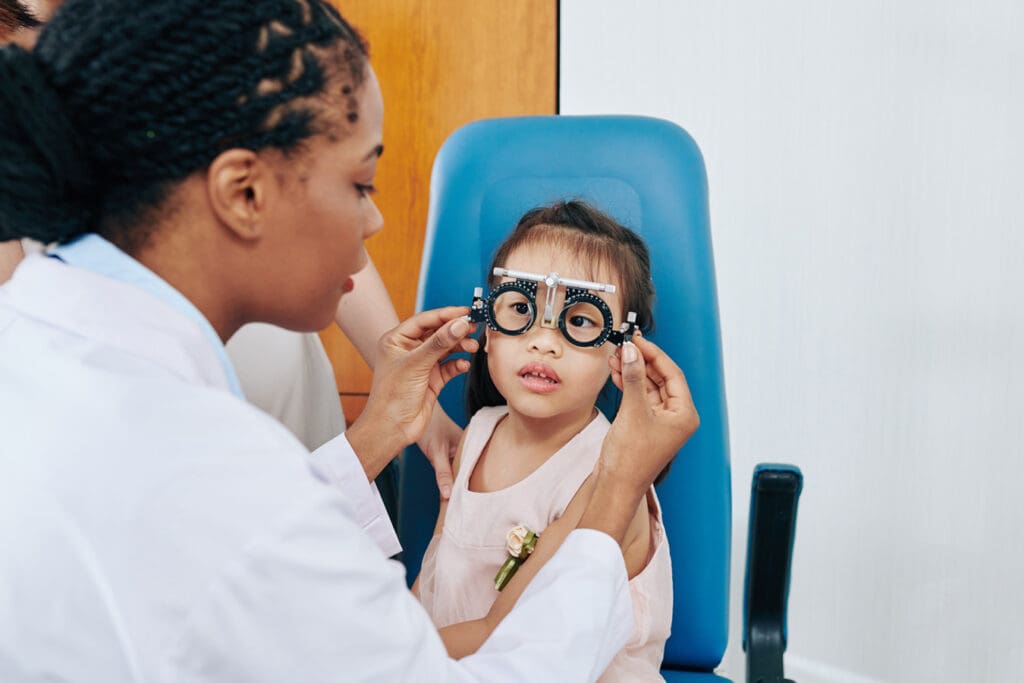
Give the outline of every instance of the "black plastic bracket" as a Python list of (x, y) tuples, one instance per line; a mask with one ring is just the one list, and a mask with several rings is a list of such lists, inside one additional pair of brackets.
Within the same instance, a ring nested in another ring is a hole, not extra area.
[(746, 652), (747, 683), (792, 683), (784, 674), (783, 656), (787, 643), (786, 614), (798, 502), (804, 480), (799, 469), (790, 465), (760, 464), (753, 473), (745, 584), (743, 648)]

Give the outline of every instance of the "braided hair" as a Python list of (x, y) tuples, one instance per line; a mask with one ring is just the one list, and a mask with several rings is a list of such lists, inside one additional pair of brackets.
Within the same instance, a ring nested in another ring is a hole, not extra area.
[[(173, 186), (195, 171), (204, 169), (221, 153), (230, 148), (277, 149), (287, 154), (302, 150), (303, 141), (315, 134), (339, 135), (345, 123), (355, 121), (355, 93), (366, 74), (368, 54), (364, 39), (324, 0), (151, 0), (143, 4), (127, 0), (68, 0), (42, 32), (33, 54), (14, 46), (0, 47), (0, 241), (27, 236), (43, 242), (64, 242), (86, 232), (98, 231), (132, 254), (149, 234), (144, 224), (158, 211)], [(328, 116), (328, 105), (338, 101), (348, 109), (348, 117)]]

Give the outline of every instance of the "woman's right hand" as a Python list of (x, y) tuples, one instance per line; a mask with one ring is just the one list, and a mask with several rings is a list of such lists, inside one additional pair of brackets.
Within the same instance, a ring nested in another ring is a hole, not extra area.
[(621, 543), (641, 497), (645, 495), (656, 477), (699, 426), (699, 418), (683, 372), (659, 347), (638, 335), (632, 343), (623, 344), (618, 355), (610, 360), (613, 381), (623, 392), (623, 398), (617, 415), (606, 437), (596, 470), (595, 492), (579, 526), (603, 530)]
[(469, 310), (465, 307), (450, 307), (422, 312), (405, 321), (380, 338), (371, 388), (364, 411), (347, 432), (348, 441), (359, 458), (369, 478), (373, 479), (401, 449), (419, 439), (430, 421), (441, 390), (454, 377), (467, 371), (470, 363), (464, 359), (451, 359), (452, 354), (463, 352), (474, 353), (479, 343), (468, 336), (475, 326), (462, 318)]

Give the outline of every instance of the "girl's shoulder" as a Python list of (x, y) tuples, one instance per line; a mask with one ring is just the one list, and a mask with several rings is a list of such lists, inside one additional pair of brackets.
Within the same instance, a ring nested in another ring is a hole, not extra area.
[(599, 409), (597, 409), (595, 418), (588, 424), (588, 428), (592, 431), (594, 435), (602, 440), (604, 438), (611, 426), (610, 422), (603, 412)]
[(458, 456), (459, 462), (459, 468), (456, 474), (456, 486), (460, 485), (460, 480), (466, 479), (470, 476), (483, 449), (491, 438), (497, 424), (508, 411), (507, 405), (480, 408), (471, 418), (464, 431), (462, 443)]
[(500, 406), (489, 406), (481, 408), (472, 416), (466, 428), (467, 441), (472, 438), (475, 439), (482, 437), (489, 438), (493, 432), (497, 424), (508, 412), (508, 408), (505, 404)]
[(484, 428), (489, 427), (492, 429), (503, 416), (508, 413), (508, 405), (500, 405), (498, 406), (486, 406), (479, 409), (474, 413), (467, 428)]

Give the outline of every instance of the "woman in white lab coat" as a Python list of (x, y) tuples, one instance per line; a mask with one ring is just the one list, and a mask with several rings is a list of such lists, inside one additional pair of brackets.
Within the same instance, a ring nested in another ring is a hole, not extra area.
[(324, 327), (366, 259), (361, 243), (382, 225), (370, 195), (381, 148), (383, 105), (360, 37), (323, 0), (69, 0), (45, 30), (34, 52), (0, 47), (0, 241), (27, 237), (62, 244), (50, 256), (30, 255), (0, 293), (0, 548), (0, 680), (269, 681), (294, 680), (574, 680), (595, 678), (629, 635), (631, 611), (619, 547), (631, 514), (656, 474), (698, 425), (682, 372), (650, 342), (627, 344), (612, 365), (625, 396), (595, 472), (594, 495), (578, 528), (536, 576), (478, 652), (455, 663), (405, 585), (400, 565), (385, 558), (397, 549), (396, 537), (370, 481), (401, 448), (421, 436), (443, 385), (467, 366), (449, 354), (476, 348), (462, 307), (423, 312), (386, 334), (379, 343), (373, 387), (363, 415), (342, 435), (310, 454), (278, 423), (244, 402), (222, 342), (246, 322), (261, 321), (300, 331)]
[[(246, 399), (280, 421), (311, 451), (343, 432), (346, 424), (337, 391), (333, 369), (318, 335), (312, 332), (297, 332), (264, 323), (251, 323), (240, 328), (225, 345)], [(343, 298), (334, 319), (372, 370), (375, 364), (377, 339), (399, 322), (387, 291), (373, 263), (369, 262), (353, 279), (356, 284), (354, 295)], [(43, 24), (50, 19), (63, 0), (0, 0), (0, 44), (11, 42), (31, 50)], [(435, 468), (439, 494), (448, 498), (452, 481), (451, 462), (462, 431), (441, 409), (436, 409), (418, 445)], [(25, 254), (40, 251), (44, 246), (30, 239), (0, 242), (0, 285), (7, 281)]]

